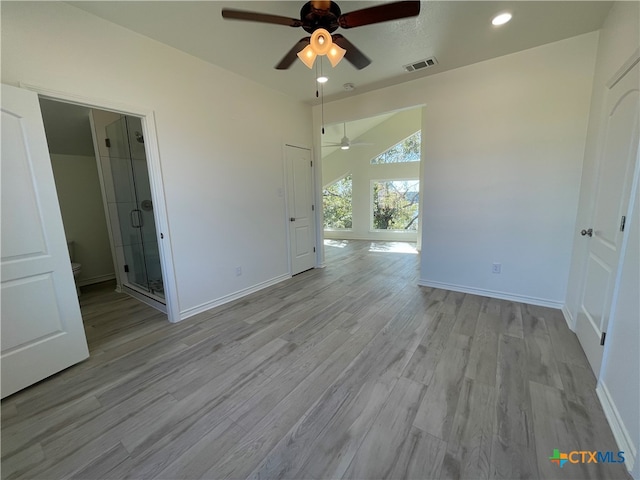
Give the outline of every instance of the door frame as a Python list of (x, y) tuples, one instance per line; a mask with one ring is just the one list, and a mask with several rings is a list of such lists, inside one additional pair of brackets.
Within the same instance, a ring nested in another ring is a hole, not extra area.
[(134, 116), (141, 118), (147, 158), (147, 166), (149, 175), (156, 228), (159, 237), (158, 241), (165, 293), (167, 314), (169, 322), (174, 323), (180, 321), (179, 302), (178, 302), (170, 234), (160, 159), (155, 117), (155, 113), (153, 109), (145, 107), (125, 104), (101, 98), (87, 97), (63, 91), (54, 90), (37, 85), (19, 82), (19, 87), (37, 93), (39, 97), (96, 109)]
[[(598, 133), (597, 162), (596, 172), (590, 186), (591, 196), (588, 207), (588, 217), (587, 224), (592, 225), (598, 201), (597, 194), (598, 184), (603, 166), (603, 158), (605, 146), (605, 140), (604, 127), (606, 123), (607, 114), (605, 101), (599, 122), (600, 129)], [(630, 229), (626, 229), (622, 234), (620, 250), (615, 264), (616, 270), (612, 280), (611, 297), (608, 302), (609, 306), (606, 312), (608, 316), (606, 330), (610, 330), (616, 321), (615, 314), (615, 304), (618, 294), (620, 280), (622, 272), (622, 266)], [(574, 316), (567, 308), (563, 308), (563, 314), (570, 329), (575, 333), (578, 328), (578, 316), (582, 305), (586, 279), (587, 266), (590, 248), (586, 247), (582, 254), (580, 270), (578, 297)], [(640, 48), (637, 48), (608, 80), (604, 85), (604, 98), (608, 97), (607, 93), (633, 69), (640, 61)], [(627, 208), (625, 212), (629, 219), (635, 193), (638, 186), (638, 177), (640, 170), (640, 141), (635, 161), (631, 169), (631, 179)], [(602, 357), (596, 378), (599, 382), (600, 375), (606, 362), (610, 342), (606, 342), (602, 351)], [(586, 348), (578, 336), (582, 349)]]
[(289, 223), (289, 200), (291, 192), (289, 192), (288, 183), (291, 174), (288, 164), (286, 151), (287, 147), (295, 148), (309, 151), (312, 164), (311, 169), (311, 178), (312, 190), (311, 201), (314, 206), (312, 214), (312, 224), (314, 229), (313, 238), (315, 249), (314, 264), (314, 268), (319, 268), (320, 264), (319, 259), (319, 253), (321, 249), (318, 244), (317, 236), (319, 220), (317, 204), (316, 172), (317, 164), (314, 159), (314, 152), (312, 148), (285, 142), (282, 146), (283, 175), (284, 209), (285, 211), (284, 224), (286, 235), (288, 275), (292, 276), (293, 269), (292, 260), (292, 242)]

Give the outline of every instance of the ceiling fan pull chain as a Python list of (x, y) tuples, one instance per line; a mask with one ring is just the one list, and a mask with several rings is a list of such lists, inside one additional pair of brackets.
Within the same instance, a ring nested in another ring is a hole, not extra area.
[[(324, 108), (323, 97), (323, 93), (322, 91), (321, 100), (321, 118), (322, 128), (322, 132), (323, 136), (325, 134), (324, 121)], [(321, 85), (321, 90), (323, 90), (323, 88)]]
[[(316, 86), (316, 98), (319, 98), (322, 91), (322, 94), (323, 94), (323, 90), (320, 90), (324, 87), (318, 82), (317, 83), (318, 73), (318, 63), (316, 63), (315, 66), (315, 78), (314, 82)], [(322, 134), (324, 134), (324, 122), (323, 101), (323, 95), (322, 95), (321, 100), (322, 107), (322, 121), (321, 119), (322, 127)]]
[[(322, 131), (323, 136), (325, 132), (324, 125), (324, 94), (323, 90), (324, 88), (324, 84), (320, 83), (321, 95), (321, 115)], [(321, 76), (323, 76), (322, 67), (322, 57), (320, 57), (320, 72)]]

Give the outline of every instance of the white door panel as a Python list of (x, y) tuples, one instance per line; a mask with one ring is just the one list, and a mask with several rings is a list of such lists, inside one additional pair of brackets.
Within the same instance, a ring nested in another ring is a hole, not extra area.
[(638, 151), (639, 133), (640, 94), (638, 86), (640, 78), (639, 71), (640, 67), (637, 63), (623, 78), (607, 91), (605, 134), (599, 162), (595, 202), (591, 225), (584, 227), (592, 229), (592, 236), (585, 235), (584, 239), (589, 242), (589, 251), (586, 258), (585, 275), (580, 307), (576, 318), (576, 332), (593, 370), (598, 376), (602, 360), (603, 348), (601, 344), (602, 333), (606, 331), (622, 241), (621, 220), (628, 207), (633, 174)]
[(303, 227), (295, 227), (295, 234), (296, 244), (295, 255), (298, 257), (309, 254), (311, 251), (309, 242), (310, 238), (309, 231), (309, 226)]
[(2, 84), (1, 219), (1, 348), (0, 352), (2, 377), (1, 396), (4, 397), (45, 378), (88, 357), (88, 352), (59, 206), (37, 94)]
[(289, 224), (292, 274), (296, 274), (314, 267), (315, 263), (314, 241), (313, 194), (313, 181), (311, 161), (311, 154), (310, 150), (290, 146), (286, 146), (285, 157), (287, 167)]

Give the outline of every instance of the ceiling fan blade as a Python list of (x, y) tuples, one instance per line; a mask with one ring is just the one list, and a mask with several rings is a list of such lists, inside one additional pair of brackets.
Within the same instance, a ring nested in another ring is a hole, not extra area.
[(347, 29), (367, 25), (410, 17), (417, 16), (420, 12), (420, 1), (401, 1), (367, 8), (350, 12), (340, 16), (338, 20), (340, 27)]
[(267, 14), (256, 12), (247, 11), (223, 8), (222, 11), (222, 17), (231, 20), (239, 20), (282, 25), (293, 27), (298, 27), (302, 26), (302, 21), (298, 19), (290, 18), (282, 16)]
[(355, 66), (359, 70), (363, 69), (371, 63), (371, 60), (365, 55), (356, 47), (344, 37), (339, 34), (333, 34), (333, 42), (342, 48), (346, 50), (344, 58)]
[(305, 37), (300, 39), (281, 60), (276, 66), (275, 68), (281, 70), (288, 69), (294, 62), (297, 58), (297, 53), (306, 47), (310, 42), (310, 37)]

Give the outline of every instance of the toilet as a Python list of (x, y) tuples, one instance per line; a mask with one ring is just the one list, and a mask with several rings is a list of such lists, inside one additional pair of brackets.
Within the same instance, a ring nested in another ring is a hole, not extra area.
[(80, 291), (79, 287), (77, 283), (77, 279), (81, 272), (82, 264), (74, 262), (75, 257), (74, 252), (74, 241), (68, 241), (67, 243), (74, 279), (76, 286), (77, 295), (80, 296)]

